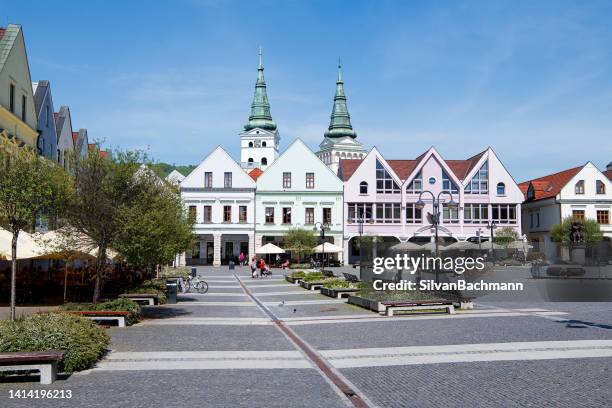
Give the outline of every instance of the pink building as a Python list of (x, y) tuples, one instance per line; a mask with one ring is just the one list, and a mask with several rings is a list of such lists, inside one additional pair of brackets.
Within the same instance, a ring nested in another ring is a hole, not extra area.
[[(494, 221), (497, 227), (512, 226), (521, 235), (521, 204), (524, 196), (516, 183), (491, 148), (465, 160), (444, 160), (433, 147), (413, 160), (385, 160), (377, 149), (373, 148), (364, 159), (341, 160), (338, 173), (344, 184), (345, 225), (344, 229), (345, 257), (349, 262), (355, 261), (358, 254), (359, 221), (363, 220), (363, 234), (383, 237), (385, 241), (401, 242), (409, 241), (421, 242), (433, 240), (434, 230), (432, 223), (433, 206), (431, 194), (422, 191), (429, 191), (441, 199), (438, 235), (446, 241), (477, 239), (478, 235), (487, 238), (491, 235), (486, 223)], [(416, 205), (420, 195), (426, 205), (421, 209)], [(451, 197), (458, 207), (453, 208), (446, 205)]]

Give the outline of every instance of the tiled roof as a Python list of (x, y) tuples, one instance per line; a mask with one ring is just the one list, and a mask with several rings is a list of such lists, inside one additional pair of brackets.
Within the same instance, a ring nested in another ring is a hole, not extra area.
[(465, 160), (445, 160), (445, 161), (455, 175), (459, 180), (464, 180), (471, 171), (476, 165), (486, 151), (485, 150)]
[(255, 168), (248, 173), (251, 178), (252, 178), (255, 182), (262, 173), (263, 175), (263, 171), (261, 169), (257, 168)]
[(560, 191), (585, 165), (583, 165), (576, 167), (552, 174), (520, 183), (519, 186), (527, 201), (527, 192), (531, 183), (533, 185), (535, 192), (535, 197), (531, 201), (539, 200), (548, 198), (555, 197)]
[(1, 29), (0, 42), (0, 71), (5, 64), (9, 54), (12, 48), (19, 33), (20, 29), (19, 25), (10, 24)]
[(612, 169), (610, 170), (603, 171), (603, 173), (608, 179), (612, 181)]
[(343, 181), (347, 181), (352, 175), (359, 166), (363, 160), (361, 159), (341, 159), (339, 165), (339, 176)]
[(418, 162), (417, 160), (387, 160), (387, 161), (393, 170), (398, 176), (402, 180), (408, 179), (407, 178), (417, 166)]
[(101, 150), (100, 149), (99, 154), (101, 158), (106, 158), (108, 154), (109, 153), (105, 150)]

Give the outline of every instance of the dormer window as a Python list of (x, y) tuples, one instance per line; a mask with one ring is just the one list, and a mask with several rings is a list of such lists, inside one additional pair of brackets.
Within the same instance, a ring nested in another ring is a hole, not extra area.
[(443, 191), (445, 191), (451, 193), (458, 193), (458, 188), (456, 184), (452, 181), (447, 173), (443, 169), (442, 173), (442, 177)]
[(464, 188), (465, 193), (470, 194), (488, 194), (488, 162), (485, 162), (474, 176), (470, 181)]
[(533, 185), (530, 184), (528, 188), (527, 195), (527, 199), (529, 200), (533, 200), (535, 197), (535, 190), (533, 186)]
[(393, 179), (389, 173), (384, 167), (377, 159), (376, 164), (376, 179), (377, 184), (376, 187), (377, 193), (388, 194), (392, 194), (401, 192), (397, 183)]
[(600, 180), (597, 180), (596, 183), (596, 194), (598, 194), (602, 195), (606, 193), (606, 187), (604, 183)]
[(580, 195), (584, 194), (585, 193), (584, 186), (584, 180), (579, 180), (575, 185), (575, 194)]
[(261, 159), (261, 164), (263, 165), (267, 165), (267, 157), (266, 159), (265, 157)]
[(406, 189), (406, 193), (420, 193), (422, 190), (422, 174), (423, 173), (419, 172), (408, 186)]
[(253, 163), (254, 161), (252, 157), (248, 158), (248, 163)]
[(360, 194), (368, 194), (368, 183), (366, 181), (362, 181), (360, 184)]

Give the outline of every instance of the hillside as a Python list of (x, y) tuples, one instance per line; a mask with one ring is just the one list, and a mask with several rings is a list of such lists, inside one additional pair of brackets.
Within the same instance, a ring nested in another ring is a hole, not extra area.
[(169, 174), (175, 169), (185, 176), (195, 169), (196, 165), (174, 165), (166, 163), (161, 162), (151, 165), (152, 169), (161, 177), (164, 178)]

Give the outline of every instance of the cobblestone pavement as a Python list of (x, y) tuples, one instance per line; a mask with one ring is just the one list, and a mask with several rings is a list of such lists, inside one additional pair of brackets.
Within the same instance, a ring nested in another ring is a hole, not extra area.
[[(199, 272), (209, 283), (209, 293), (180, 295), (178, 304), (143, 308), (145, 319), (132, 327), (107, 329), (113, 340), (110, 353), (93, 369), (61, 378), (51, 386), (41, 386), (33, 376), (16, 383), (0, 383), (0, 407), (327, 407), (352, 407), (349, 400), (286, 334), (292, 333), (345, 383), (371, 406), (388, 407), (530, 407), (534, 406), (593, 407), (608, 406), (612, 398), (612, 303), (580, 303), (518, 302), (482, 299), (473, 311), (460, 311), (455, 315), (425, 315), (388, 318), (289, 284), (275, 270), (272, 279), (251, 279), (248, 269), (200, 268)], [(72, 400), (21, 400), (8, 398), (9, 390), (44, 389), (72, 390)], [(285, 333), (277, 328), (276, 318), (285, 329)]]

